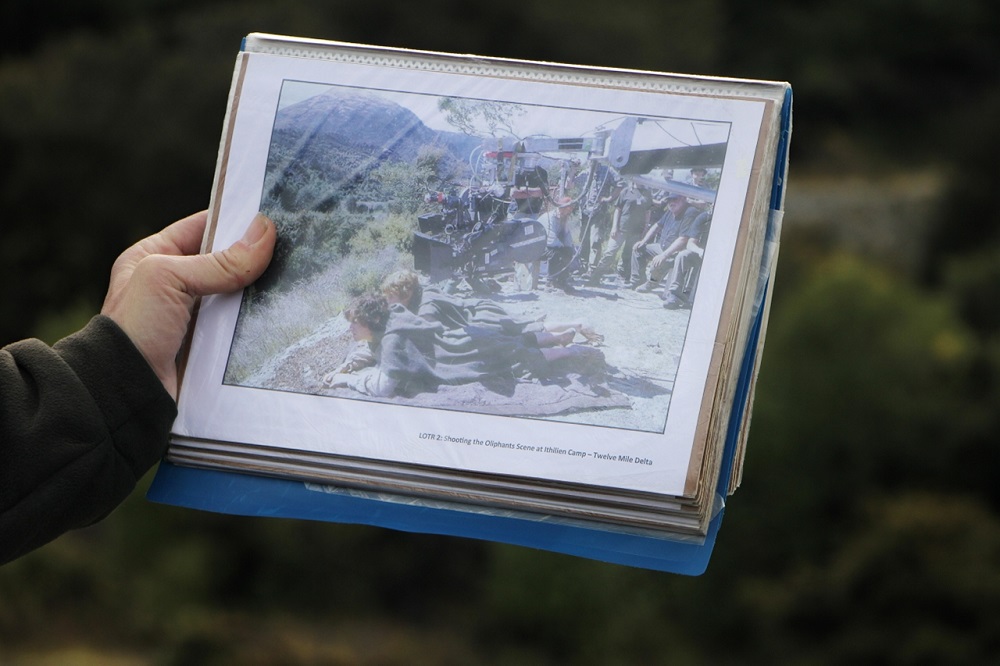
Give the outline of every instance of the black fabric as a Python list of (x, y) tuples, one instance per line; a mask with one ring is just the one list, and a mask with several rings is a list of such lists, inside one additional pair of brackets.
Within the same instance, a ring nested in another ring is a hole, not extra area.
[(630, 188), (625, 190), (619, 195), (618, 204), (621, 210), (620, 217), (620, 230), (628, 234), (642, 234), (646, 228), (649, 214), (652, 209), (653, 203), (651, 197), (645, 192), (638, 188)]
[(679, 217), (675, 217), (674, 213), (668, 210), (657, 223), (660, 227), (656, 241), (664, 250), (679, 237), (684, 236), (690, 238), (696, 237), (701, 233), (699, 225), (699, 210), (689, 205), (684, 208)]
[(0, 563), (4, 563), (46, 543), (70, 529), (89, 525), (108, 515), (133, 489), (138, 479), (164, 454), (170, 427), (176, 415), (176, 404), (126, 334), (112, 320), (99, 315), (79, 332), (50, 347), (37, 340), (19, 341), (0, 350)]

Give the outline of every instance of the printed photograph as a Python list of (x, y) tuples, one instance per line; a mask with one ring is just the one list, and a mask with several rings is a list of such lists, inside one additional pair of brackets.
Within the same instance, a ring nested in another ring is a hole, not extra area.
[(716, 195), (723, 173), (731, 124), (694, 118), (637, 116), (621, 112), (285, 81), (275, 115), (260, 207), (278, 226), (278, 244), (271, 267), (244, 295), (225, 372), (226, 385), (523, 418), (534, 418), (649, 432), (663, 433), (711, 230)]

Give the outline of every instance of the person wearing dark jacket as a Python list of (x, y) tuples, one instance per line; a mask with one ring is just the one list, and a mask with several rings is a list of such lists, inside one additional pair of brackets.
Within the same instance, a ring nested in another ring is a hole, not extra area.
[(208, 216), (203, 212), (177, 222), (126, 250), (113, 265), (108, 292), (102, 310), (81, 330), (50, 347), (35, 339), (16, 342), (0, 349), (0, 565), (49, 542), (69, 530), (93, 524), (108, 515), (133, 489), (137, 482), (164, 454), (169, 430), (176, 414), (177, 378), (176, 357), (187, 331), (196, 297), (238, 290), (253, 282), (269, 263), (275, 240), (275, 225), (263, 215), (256, 216), (242, 239), (224, 250), (210, 254), (198, 254)]

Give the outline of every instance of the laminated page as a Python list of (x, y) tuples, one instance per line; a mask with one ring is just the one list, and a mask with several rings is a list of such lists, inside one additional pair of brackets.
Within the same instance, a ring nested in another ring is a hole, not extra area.
[(490, 59), (256, 34), (248, 36), (236, 61), (204, 249), (228, 247), (258, 210), (274, 219), (279, 235), (273, 262), (261, 279), (239, 294), (210, 296), (201, 302), (186, 354), (171, 445), (150, 497), (211, 510), (349, 521), (507, 541), (638, 566), (694, 572), (708, 562), (732, 471), (739, 468), (766, 314), (766, 288), (776, 254), (787, 156), (791, 98), (786, 84)]

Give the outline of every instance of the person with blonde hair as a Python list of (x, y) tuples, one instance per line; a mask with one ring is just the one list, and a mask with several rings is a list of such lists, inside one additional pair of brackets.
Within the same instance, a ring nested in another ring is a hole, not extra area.
[(350, 323), (355, 345), (340, 366), (324, 376), (324, 384), (332, 388), (348, 387), (365, 394), (381, 397), (402, 393), (409, 394), (430, 390), (437, 385), (478, 381), (490, 376), (516, 378), (545, 372), (549, 362), (577, 358), (603, 358), (601, 351), (573, 343), (578, 333), (591, 345), (603, 343), (603, 337), (583, 322), (552, 323), (536, 320), (515, 318), (496, 302), (486, 299), (467, 299), (447, 294), (435, 288), (423, 286), (416, 272), (404, 269), (393, 272), (382, 281), (380, 293), (357, 298), (343, 313)]

